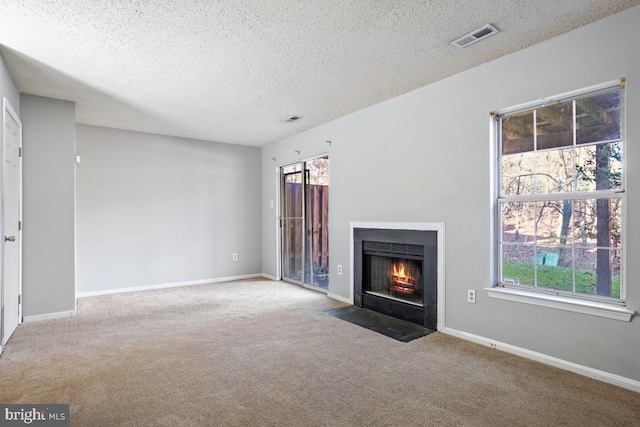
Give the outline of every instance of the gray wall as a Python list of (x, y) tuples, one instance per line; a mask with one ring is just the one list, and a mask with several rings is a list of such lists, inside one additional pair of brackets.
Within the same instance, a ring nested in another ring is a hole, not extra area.
[(20, 108), (20, 95), (18, 90), (6, 66), (2, 57), (0, 55), (0, 99), (6, 97), (9, 101), (12, 107), (17, 114), (19, 114)]
[(23, 94), (21, 98), (21, 116), (23, 127), (23, 316), (31, 316), (75, 310), (75, 166), (74, 162), (75, 146), (75, 103)]
[[(77, 148), (82, 160), (77, 169), (77, 267), (79, 293), (180, 282), (185, 282), (261, 273), (261, 176), (260, 149), (255, 148), (83, 125), (77, 125)], [(239, 253), (239, 261), (232, 261), (232, 253)]]
[[(640, 120), (640, 57), (637, 44), (640, 37), (640, 7), (636, 7), (564, 35), (334, 121), (263, 148), (263, 272), (276, 275), (276, 209), (269, 209), (269, 202), (277, 197), (274, 156), (279, 164), (330, 150), (330, 292), (349, 298), (349, 221), (406, 221), (446, 223), (446, 326), (486, 337), (640, 381), (640, 319), (624, 322), (490, 298), (482, 289), (493, 284), (491, 255), (492, 195), (491, 149), (489, 112), (626, 76), (628, 80), (626, 101), (628, 180), (627, 219), (640, 218)], [(629, 309), (640, 310), (640, 262), (640, 223), (627, 220), (627, 300)], [(477, 304), (466, 303), (466, 289), (477, 290)], [(392, 197), (402, 201), (402, 209), (387, 201)], [(336, 275), (336, 264), (344, 265), (344, 275)]]

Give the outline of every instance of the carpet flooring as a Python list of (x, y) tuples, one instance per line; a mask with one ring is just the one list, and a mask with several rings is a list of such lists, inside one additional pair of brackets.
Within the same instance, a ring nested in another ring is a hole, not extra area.
[(346, 305), (321, 294), (282, 282), (252, 280), (81, 298), (76, 317), (21, 324), (0, 357), (0, 403), (70, 403), (71, 426), (609, 426), (638, 425), (640, 418), (640, 394), (438, 333), (403, 343), (323, 313)]

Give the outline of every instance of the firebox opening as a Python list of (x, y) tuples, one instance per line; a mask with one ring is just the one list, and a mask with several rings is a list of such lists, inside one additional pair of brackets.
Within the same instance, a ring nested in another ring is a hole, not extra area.
[(400, 301), (422, 307), (423, 305), (423, 295), (422, 260), (418, 260), (403, 258), (388, 257), (373, 255), (365, 255), (365, 278), (364, 282), (365, 286), (364, 290), (366, 293)]

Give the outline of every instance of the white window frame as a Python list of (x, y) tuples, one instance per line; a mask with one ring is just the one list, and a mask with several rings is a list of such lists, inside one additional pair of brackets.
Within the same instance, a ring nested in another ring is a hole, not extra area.
[[(493, 202), (495, 229), (494, 243), (495, 257), (494, 267), (495, 279), (493, 286), (485, 288), (491, 298), (519, 302), (624, 321), (629, 321), (634, 313), (626, 308), (625, 298), (626, 292), (626, 196), (625, 192), (626, 184), (626, 127), (624, 87), (627, 79), (617, 80), (520, 105), (491, 113), (492, 121), (491, 143), (495, 151), (494, 163)], [(600, 190), (595, 192), (540, 194), (514, 197), (520, 202), (568, 199), (572, 200), (602, 198), (608, 196), (622, 199), (621, 222), (622, 226), (621, 245), (620, 298), (600, 297), (525, 285), (511, 285), (502, 283), (502, 246), (500, 242), (502, 230), (502, 211), (499, 203), (512, 201), (510, 196), (501, 197), (500, 193), (502, 164), (501, 117), (529, 111), (542, 107), (608, 91), (621, 87), (621, 110), (622, 180), (620, 190)]]

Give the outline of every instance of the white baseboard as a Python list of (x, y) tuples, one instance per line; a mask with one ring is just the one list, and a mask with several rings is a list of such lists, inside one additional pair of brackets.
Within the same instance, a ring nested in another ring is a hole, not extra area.
[(280, 279), (274, 276), (264, 273), (262, 273), (261, 276), (267, 279), (275, 281), (279, 281)]
[(349, 304), (353, 305), (353, 301), (352, 301), (348, 298), (332, 293), (328, 293), (327, 296), (333, 299)]
[(231, 276), (218, 278), (205, 279), (193, 281), (177, 282), (161, 284), (150, 285), (131, 287), (110, 289), (97, 291), (81, 292), (77, 293), (78, 298), (84, 297), (104, 295), (140, 291), (175, 287), (207, 284), (224, 282), (247, 279), (262, 277), (262, 274), (250, 274), (248, 275)]
[(42, 314), (38, 315), (26, 316), (23, 317), (23, 321), (24, 323), (37, 321), (41, 321), (59, 318), (77, 316), (77, 310), (69, 310), (71, 311), (66, 311), (50, 313)]
[(599, 370), (571, 362), (541, 353), (504, 343), (484, 337), (445, 327), (440, 331), (446, 334), (472, 342), (499, 350), (562, 369), (611, 384), (640, 393), (640, 381), (635, 380), (618, 375)]

